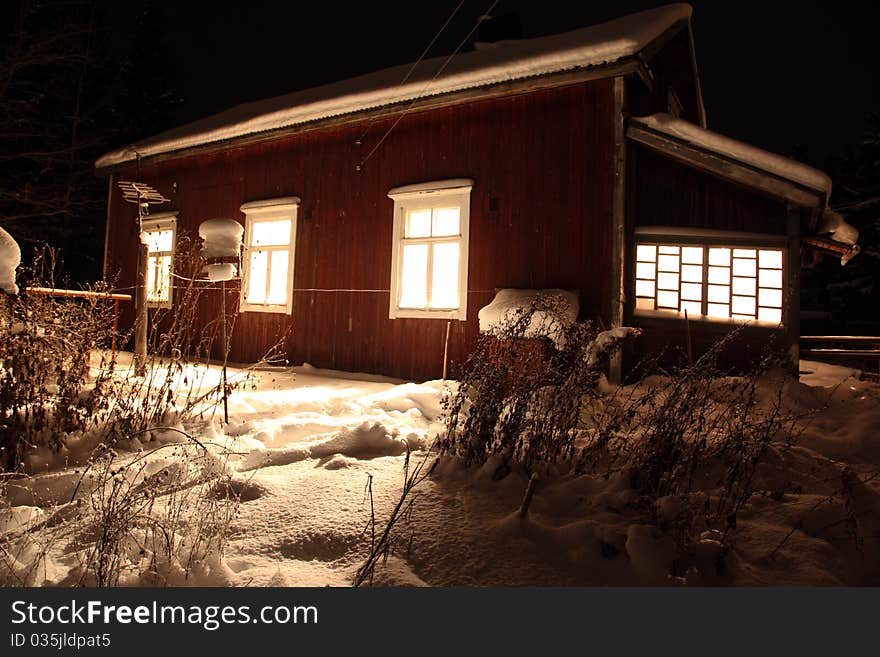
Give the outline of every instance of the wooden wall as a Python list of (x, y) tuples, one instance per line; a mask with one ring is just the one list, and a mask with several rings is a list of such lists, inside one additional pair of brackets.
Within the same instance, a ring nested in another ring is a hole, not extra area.
[[(415, 379), (437, 378), (441, 375), (446, 319), (388, 319), (393, 203), (386, 194), (394, 186), (451, 178), (472, 178), (467, 322), (452, 322), (449, 361), (462, 363), (478, 334), (477, 314), (499, 287), (539, 288), (556, 287), (581, 290), (582, 316), (608, 321), (610, 293), (613, 111), (612, 80), (596, 80), (582, 84), (410, 114), (403, 118), (359, 172), (355, 166), (386, 132), (394, 119), (305, 132), (278, 140), (134, 168), (116, 173), (114, 179), (140, 179), (172, 198), (169, 209), (179, 210), (179, 230), (194, 234), (200, 221), (219, 216), (245, 221), (238, 207), (246, 201), (294, 195), (303, 199), (298, 219), (292, 315), (242, 312), (233, 333), (231, 360), (242, 362), (255, 361), (281, 335), (289, 331), (288, 351), (291, 362), (350, 371), (363, 371)], [(117, 189), (111, 189), (107, 270), (120, 273), (119, 287), (132, 286), (134, 279), (134, 206), (122, 202)], [(199, 311), (205, 322), (217, 317), (219, 293), (211, 290)], [(238, 303), (236, 289), (228, 295), (231, 307)], [(497, 212), (489, 212), (491, 197), (497, 199)]]

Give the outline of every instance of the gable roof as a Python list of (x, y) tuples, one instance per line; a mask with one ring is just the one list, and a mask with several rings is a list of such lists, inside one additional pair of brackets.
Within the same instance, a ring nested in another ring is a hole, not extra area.
[(501, 42), (488, 48), (457, 55), (449, 59), (442, 57), (424, 60), (415, 67), (405, 83), (400, 83), (410, 71), (411, 64), (386, 69), (354, 78), (234, 107), (220, 113), (168, 131), (103, 155), (95, 164), (98, 169), (115, 166), (137, 159), (212, 144), (216, 144), (259, 133), (270, 132), (312, 122), (460, 91), (553, 74), (610, 65), (632, 58), (675, 26), (688, 23), (691, 15), (691, 5), (678, 3), (626, 16), (601, 24), (547, 37)]
[(831, 180), (824, 172), (791, 159), (724, 136), (665, 113), (659, 113), (650, 116), (630, 118), (626, 136), (667, 155), (731, 180), (736, 181), (804, 206), (823, 208), (826, 204), (832, 188)]

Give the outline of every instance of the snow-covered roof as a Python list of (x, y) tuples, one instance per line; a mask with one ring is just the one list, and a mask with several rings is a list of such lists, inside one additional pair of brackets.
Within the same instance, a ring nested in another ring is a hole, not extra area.
[(791, 159), (721, 135), (665, 113), (660, 113), (649, 116), (631, 118), (631, 125), (642, 127), (696, 147), (727, 159), (735, 161), (813, 190), (827, 199), (831, 192), (832, 186), (831, 179), (822, 171)]
[(546, 37), (501, 42), (491, 47), (457, 55), (448, 62), (446, 56), (424, 60), (410, 73), (411, 64), (390, 68), (358, 77), (273, 98), (244, 104), (105, 154), (95, 164), (99, 169), (146, 157), (293, 126), (309, 122), (457, 91), (572, 70), (611, 64), (635, 55), (679, 22), (690, 20), (691, 6), (684, 3), (677, 3), (622, 17), (602, 24)]

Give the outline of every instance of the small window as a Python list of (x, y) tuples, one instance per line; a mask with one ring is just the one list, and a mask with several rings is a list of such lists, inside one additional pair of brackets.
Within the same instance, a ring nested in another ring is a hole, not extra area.
[(296, 196), (246, 203), (240, 207), (245, 216), (245, 250), (240, 309), (244, 311), (291, 313), (293, 297), (293, 275), (297, 213), (300, 201)]
[(146, 293), (147, 305), (151, 307), (170, 307), (172, 303), (173, 286), (172, 281), (174, 252), (176, 243), (177, 212), (152, 215), (142, 221), (142, 240), (147, 246), (147, 289)]
[(743, 246), (638, 242), (636, 246), (635, 275), (635, 310), (637, 314), (657, 313), (683, 315), (687, 311), (688, 318), (728, 321), (751, 321), (762, 324), (779, 325), (783, 319), (783, 274), (784, 254), (782, 249), (759, 246)]
[(470, 190), (473, 183), (468, 179), (457, 179), (396, 188), (387, 194), (394, 200), (390, 317), (466, 319)]

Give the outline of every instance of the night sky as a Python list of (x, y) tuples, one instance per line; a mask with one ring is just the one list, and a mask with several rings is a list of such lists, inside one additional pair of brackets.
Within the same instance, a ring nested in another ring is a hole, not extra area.
[[(880, 87), (877, 80), (878, 9), (875, 3), (801, 1), (793, 2), (693, 1), (696, 50), (710, 129), (818, 165), (860, 142), (870, 112), (880, 112)], [(288, 3), (251, 0), (234, 6), (221, 3), (152, 1), (148, 2), (163, 34), (155, 44), (160, 75), (182, 100), (173, 108), (169, 121), (178, 124), (220, 111), (228, 106), (354, 76), (393, 65), (416, 60), (459, 1), (426, 2)], [(525, 38), (570, 30), (667, 3), (640, 0), (572, 2), (553, 0), (499, 0), (492, 15), (516, 13)], [(427, 56), (438, 56), (452, 52), (492, 0), (467, 0)], [(117, 10), (120, 29), (129, 21), (125, 4)]]

